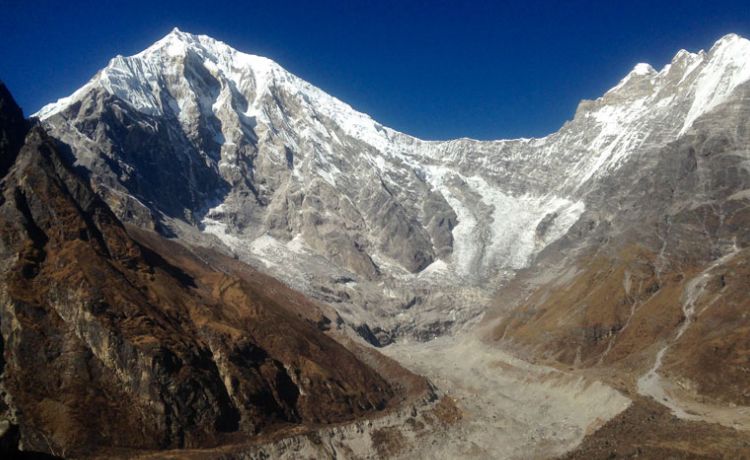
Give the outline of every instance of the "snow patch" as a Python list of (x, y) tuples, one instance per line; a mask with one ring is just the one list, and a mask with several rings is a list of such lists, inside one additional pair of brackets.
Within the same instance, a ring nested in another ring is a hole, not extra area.
[[(450, 264), (458, 274), (467, 277), (478, 274), (490, 274), (502, 269), (518, 269), (526, 267), (533, 256), (547, 245), (564, 235), (578, 219), (585, 209), (584, 203), (555, 196), (511, 195), (479, 176), (464, 177), (454, 171), (439, 167), (427, 167), (428, 179), (435, 189), (440, 191), (457, 216), (457, 224), (453, 229), (454, 244)], [(550, 214), (555, 214), (542, 240), (537, 237), (536, 230), (541, 221)], [(451, 185), (451, 181), (461, 181), (469, 186), (469, 190), (458, 190)]]

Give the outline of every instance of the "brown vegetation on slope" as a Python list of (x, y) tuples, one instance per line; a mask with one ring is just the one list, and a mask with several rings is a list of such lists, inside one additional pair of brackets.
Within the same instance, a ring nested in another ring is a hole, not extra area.
[[(651, 367), (657, 350), (671, 342), (659, 373), (678, 381), (693, 397), (750, 406), (750, 299), (747, 289), (750, 284), (750, 250), (739, 251), (722, 264), (708, 271), (704, 288), (696, 293), (695, 314), (686, 319), (684, 311), (689, 283), (709, 267), (696, 268), (685, 265), (680, 270), (657, 274), (657, 255), (637, 245), (622, 250), (614, 257), (597, 256), (581, 260), (574, 275), (566, 274), (535, 290), (509, 314), (496, 322), (491, 335), (528, 356), (566, 366), (613, 370), (612, 382), (631, 393), (637, 378)], [(677, 339), (677, 332), (686, 320), (690, 322), (683, 335)]]
[(659, 459), (704, 460), (724, 458), (731, 459), (750, 459), (750, 433), (739, 433), (732, 429), (714, 424), (683, 421), (669, 413), (668, 409), (649, 399), (640, 399), (585, 439), (575, 450), (560, 458), (566, 460), (605, 460), (634, 458), (643, 459)]

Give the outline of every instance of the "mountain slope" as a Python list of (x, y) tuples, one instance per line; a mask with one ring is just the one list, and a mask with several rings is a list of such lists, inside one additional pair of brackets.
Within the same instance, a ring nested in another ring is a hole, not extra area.
[[(332, 324), (316, 306), (276, 281), (234, 271), (227, 265), (219, 272), (176, 243), (163, 242), (162, 237), (137, 233), (151, 248), (133, 239), (106, 205), (65, 161), (61, 145), (48, 136), (40, 126), (28, 126), (4, 86), (0, 85), (0, 139), (11, 139), (3, 143), (0, 158), (10, 167), (0, 183), (0, 330), (2, 334), (2, 418), (20, 427), (22, 449), (66, 456), (108, 455), (133, 449), (158, 449), (170, 447), (209, 447), (295, 427), (310, 427), (349, 420), (387, 408), (401, 398), (384, 378), (352, 352), (322, 332)], [(181, 253), (181, 267), (169, 262), (157, 252), (167, 247), (172, 258)]]
[(737, 87), (732, 98), (694, 122), (681, 138), (651, 153), (647, 161), (624, 167), (617, 175), (603, 181), (594, 193), (601, 196), (582, 217), (569, 236), (541, 252), (534, 266), (520, 274), (498, 295), (496, 311), (485, 319), (492, 328), (490, 336), (536, 357), (575, 366), (615, 369), (629, 391), (655, 397), (689, 419), (698, 418), (734, 426), (750, 427), (746, 407), (724, 410), (731, 406), (748, 406), (750, 390), (745, 377), (748, 352), (746, 314), (750, 307), (748, 270), (750, 214), (750, 82)]

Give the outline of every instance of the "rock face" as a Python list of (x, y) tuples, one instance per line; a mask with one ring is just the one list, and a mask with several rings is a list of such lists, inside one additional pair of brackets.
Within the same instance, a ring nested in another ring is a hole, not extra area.
[[(0, 329), (2, 401), (0, 417), (19, 427), (22, 449), (66, 456), (101, 454), (111, 449), (136, 449), (213, 446), (238, 436), (269, 433), (286, 426), (308, 426), (347, 420), (385, 408), (396, 395), (387, 382), (353, 353), (322, 332), (330, 323), (316, 306), (274, 280), (254, 281), (227, 268), (218, 272), (182, 246), (139, 230), (143, 244), (131, 237), (115, 215), (66, 162), (63, 146), (48, 136), (40, 125), (29, 127), (4, 86), (0, 85), (0, 158), (7, 169), (0, 185)], [(168, 247), (170, 262), (158, 253)]]

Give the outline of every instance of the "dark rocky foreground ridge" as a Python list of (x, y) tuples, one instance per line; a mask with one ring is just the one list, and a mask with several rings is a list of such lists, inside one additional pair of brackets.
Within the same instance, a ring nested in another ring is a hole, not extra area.
[(220, 272), (188, 249), (144, 231), (130, 230), (143, 241), (138, 242), (65, 160), (64, 148), (41, 128), (26, 121), (4, 85), (0, 84), (0, 160), (3, 176), (0, 186), (0, 344), (2, 348), (0, 417), (18, 431), (22, 449), (64, 456), (84, 456), (147, 449), (213, 446), (253, 435), (264, 435), (285, 427), (311, 426), (344, 421), (384, 409), (398, 400), (396, 390), (380, 375), (348, 349), (322, 332), (336, 325), (313, 304), (281, 284), (247, 268), (233, 273), (228, 262)]

